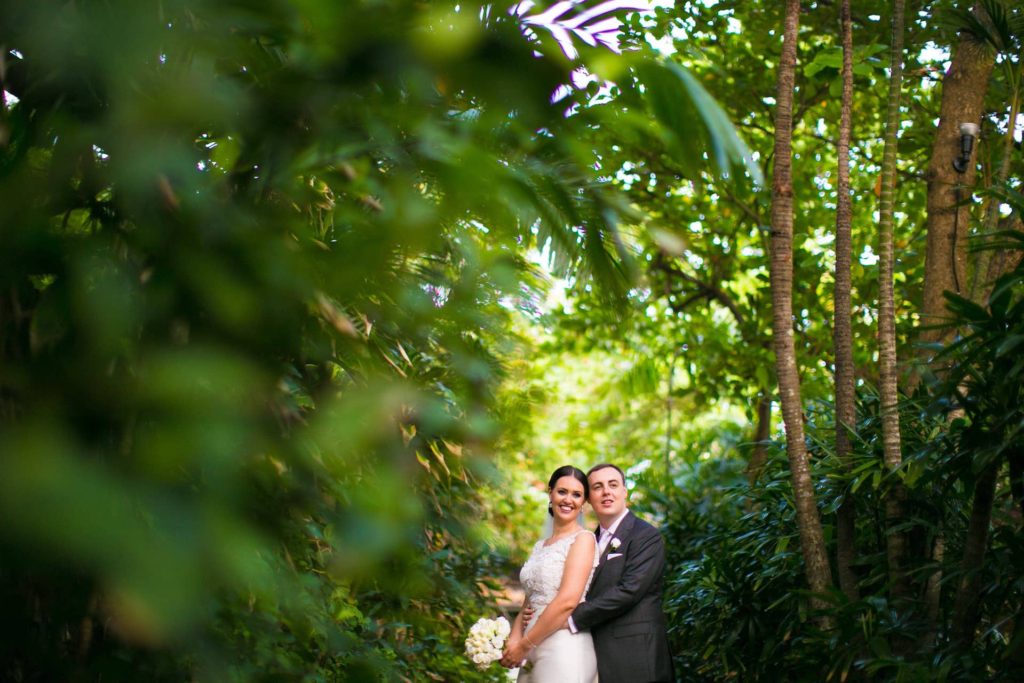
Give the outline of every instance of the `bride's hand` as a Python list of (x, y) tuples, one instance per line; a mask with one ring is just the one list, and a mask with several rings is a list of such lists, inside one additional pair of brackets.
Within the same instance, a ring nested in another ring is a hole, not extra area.
[(524, 639), (510, 639), (504, 651), (500, 664), (507, 668), (513, 668), (521, 666), (526, 659), (531, 648), (527, 644)]

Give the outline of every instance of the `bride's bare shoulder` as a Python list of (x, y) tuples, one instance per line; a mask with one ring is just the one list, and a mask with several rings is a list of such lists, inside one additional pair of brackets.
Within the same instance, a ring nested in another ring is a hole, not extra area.
[[(596, 539), (593, 533), (585, 529), (582, 529), (571, 536), (569, 543), (572, 545), (580, 545), (591, 548), (596, 547)], [(580, 544), (576, 542), (580, 540)]]

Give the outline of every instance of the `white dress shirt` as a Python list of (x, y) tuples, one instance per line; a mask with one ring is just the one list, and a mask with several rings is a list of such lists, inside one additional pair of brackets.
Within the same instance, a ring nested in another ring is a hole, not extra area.
[(629, 511), (625, 508), (622, 513), (606, 527), (600, 526), (600, 535), (598, 541), (598, 558), (603, 555), (621, 522)]

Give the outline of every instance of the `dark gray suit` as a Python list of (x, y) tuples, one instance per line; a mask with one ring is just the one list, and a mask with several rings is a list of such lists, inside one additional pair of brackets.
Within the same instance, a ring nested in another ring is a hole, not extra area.
[(613, 549), (614, 541), (610, 542), (601, 558), (585, 600), (575, 608), (571, 619), (578, 630), (591, 630), (597, 655), (600, 683), (669, 683), (674, 681), (672, 660), (669, 650), (662, 602), (665, 553), (664, 541), (656, 528), (627, 512), (612, 538), (619, 539), (618, 548)]

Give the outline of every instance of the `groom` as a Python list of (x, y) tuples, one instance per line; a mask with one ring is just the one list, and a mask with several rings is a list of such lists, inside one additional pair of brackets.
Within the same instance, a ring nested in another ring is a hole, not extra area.
[(591, 630), (597, 656), (599, 678), (602, 683), (667, 683), (674, 681), (672, 661), (668, 646), (665, 617), (662, 610), (663, 575), (665, 564), (664, 541), (656, 528), (634, 516), (626, 507), (628, 494), (622, 469), (612, 464), (598, 464), (588, 472), (589, 500), (599, 519), (598, 540), (599, 563), (584, 601), (576, 607), (569, 619), (570, 631)]

